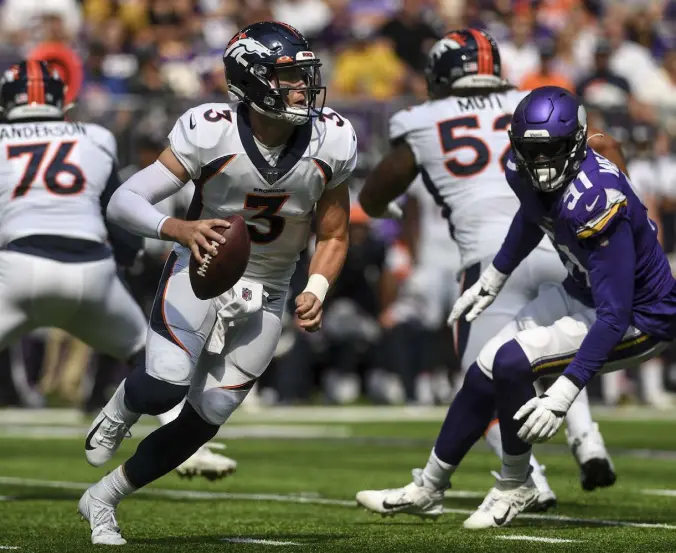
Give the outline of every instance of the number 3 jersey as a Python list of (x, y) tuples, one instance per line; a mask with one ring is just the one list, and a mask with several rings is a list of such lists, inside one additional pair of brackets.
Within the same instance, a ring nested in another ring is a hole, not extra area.
[(413, 152), (424, 184), (440, 206), (444, 207), (444, 214), (449, 220), (453, 237), (460, 250), (462, 269), (494, 254), (500, 246), (519, 204), (505, 180), (504, 165), (510, 144), (506, 130), (510, 124), (512, 112), (527, 92), (509, 90), (509, 92), (472, 97), (450, 97), (432, 101), (398, 112), (390, 120), (390, 141), (405, 140)]
[(188, 172), (195, 185), (195, 193), (188, 212), (188, 220), (228, 217), (239, 214), (246, 220), (251, 240), (251, 255), (244, 277), (258, 281), (271, 290), (286, 291), (300, 252), (306, 247), (310, 225), (315, 206), (325, 190), (336, 187), (347, 179), (356, 166), (357, 142), (351, 123), (326, 107), (321, 117), (312, 118), (307, 124), (298, 126), (287, 145), (276, 148), (267, 147), (257, 141), (252, 132), (247, 107), (240, 103), (225, 104), (213, 103), (190, 109), (180, 117), (169, 136), (170, 148)]
[(38, 121), (0, 125), (0, 246), (20, 238), (33, 235), (55, 235), (101, 242), (106, 241), (107, 233), (102, 214), (101, 198), (107, 188), (118, 184), (116, 172), (116, 143), (112, 134), (98, 125), (59, 121)]

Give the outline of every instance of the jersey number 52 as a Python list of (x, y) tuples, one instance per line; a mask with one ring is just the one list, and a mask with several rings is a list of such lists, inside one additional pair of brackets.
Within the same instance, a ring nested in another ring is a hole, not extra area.
[[(439, 138), (444, 154), (451, 154), (462, 148), (474, 150), (475, 157), (470, 163), (464, 163), (459, 161), (456, 155), (449, 156), (445, 162), (445, 166), (452, 175), (459, 178), (467, 178), (478, 174), (484, 170), (491, 161), (492, 153), (488, 145), (480, 137), (464, 134), (463, 129), (480, 129), (480, 124), (477, 116), (473, 115), (451, 119), (438, 123)], [(492, 131), (504, 133), (512, 120), (512, 114), (505, 114), (496, 118), (492, 126)], [(509, 144), (500, 155), (500, 162), (503, 172), (505, 167), (509, 150)]]

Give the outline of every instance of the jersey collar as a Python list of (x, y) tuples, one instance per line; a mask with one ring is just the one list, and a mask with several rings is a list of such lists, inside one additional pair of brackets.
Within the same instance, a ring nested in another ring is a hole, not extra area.
[(281, 155), (276, 166), (271, 166), (263, 156), (257, 146), (251, 129), (248, 108), (245, 104), (240, 104), (237, 110), (238, 130), (240, 139), (247, 155), (257, 170), (269, 185), (273, 185), (293, 169), (309, 146), (312, 134), (312, 125), (311, 121), (297, 127)]

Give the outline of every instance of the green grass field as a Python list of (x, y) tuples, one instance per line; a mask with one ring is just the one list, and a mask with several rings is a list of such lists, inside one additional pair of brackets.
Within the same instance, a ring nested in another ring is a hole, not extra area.
[[(117, 516), (127, 541), (126, 551), (243, 551), (289, 550), (326, 552), (519, 551), (676, 552), (676, 490), (676, 457), (676, 420), (635, 420), (610, 413), (600, 423), (620, 477), (612, 489), (588, 493), (580, 490), (576, 467), (561, 437), (536, 451), (559, 498), (559, 508), (544, 515), (521, 517), (506, 529), (479, 533), (462, 530), (462, 521), (481, 500), (492, 484), (491, 470), (499, 468), (496, 459), (481, 445), (468, 458), (454, 478), (454, 487), (446, 502), (447, 514), (434, 523), (404, 516), (386, 520), (356, 508), (353, 497), (359, 489), (403, 486), (410, 481), (410, 469), (424, 464), (437, 430), (443, 411), (359, 410), (297, 410), (238, 415), (225, 430), (226, 453), (240, 462), (237, 474), (219, 482), (181, 480), (173, 473), (120, 505)], [(86, 465), (82, 439), (88, 423), (71, 412), (43, 414), (0, 410), (0, 549), (27, 552), (77, 552), (91, 549), (88, 526), (76, 514), (77, 501), (83, 490), (105, 472)], [(122, 461), (138, 443), (137, 436), (126, 442), (116, 458)], [(152, 419), (136, 428), (136, 436), (152, 430)]]

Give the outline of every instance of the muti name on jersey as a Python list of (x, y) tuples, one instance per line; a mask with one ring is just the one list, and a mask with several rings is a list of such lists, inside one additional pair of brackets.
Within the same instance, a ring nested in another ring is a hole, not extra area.
[(503, 107), (498, 95), (495, 94), (490, 96), (477, 96), (457, 99), (459, 108), (463, 112), (469, 112), (488, 108), (493, 109), (500, 109)]
[(275, 193), (277, 194), (282, 193), (286, 193), (286, 189), (277, 188), (267, 189), (255, 188), (252, 190), (256, 193), (268, 194)]
[(0, 140), (9, 140), (38, 138), (56, 138), (68, 136), (85, 135), (87, 134), (86, 128), (82, 125), (77, 123), (63, 123), (56, 125), (53, 124), (49, 125), (38, 124), (26, 125), (0, 125)]

